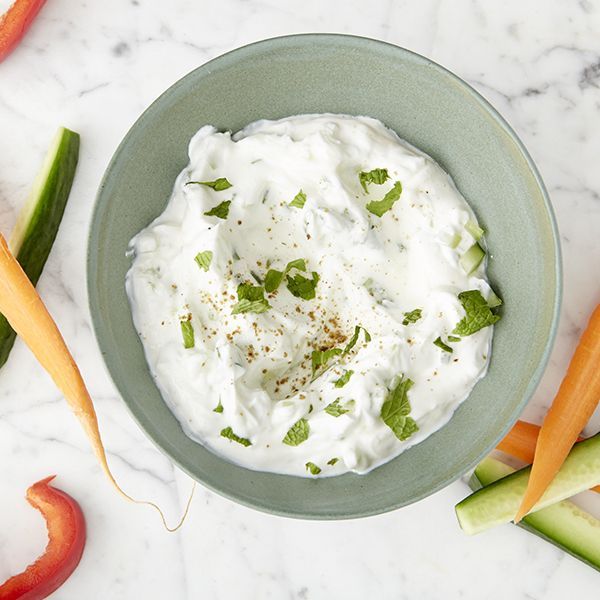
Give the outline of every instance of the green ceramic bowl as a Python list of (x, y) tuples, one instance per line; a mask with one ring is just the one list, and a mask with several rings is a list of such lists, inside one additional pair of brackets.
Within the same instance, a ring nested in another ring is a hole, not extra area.
[[(90, 234), (88, 262), (89, 297), (96, 334), (109, 371), (130, 410), (151, 439), (184, 471), (211, 489), (238, 502), (267, 512), (302, 518), (335, 519), (366, 516), (398, 508), (429, 495), (461, 476), (491, 449), (514, 422), (536, 388), (546, 364), (556, 330), (561, 294), (560, 252), (555, 222), (543, 183), (529, 155), (510, 127), (482, 97), (456, 76), (426, 58), (382, 42), (349, 36), (312, 34), (270, 39), (230, 52), (193, 71), (162, 94), (132, 127), (113, 157), (100, 187)], [(131, 261), (126, 257), (127, 242), (162, 211), (170, 195), (175, 178), (187, 162), (187, 142), (202, 125), (212, 124), (221, 129), (234, 131), (259, 118), (275, 119), (300, 113), (326, 112), (368, 115), (380, 119), (402, 137), (429, 154), (449, 172), (485, 227), (491, 255), (489, 277), (504, 301), (503, 318), (496, 329), (490, 371), (445, 427), (404, 454), (366, 475), (351, 474), (315, 480), (251, 471), (227, 462), (186, 437), (162, 399), (147, 368), (142, 347), (132, 323), (123, 280)]]

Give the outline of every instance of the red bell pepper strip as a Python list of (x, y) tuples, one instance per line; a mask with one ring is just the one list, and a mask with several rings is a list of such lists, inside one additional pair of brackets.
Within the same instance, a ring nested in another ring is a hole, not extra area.
[(32, 22), (47, 0), (15, 0), (11, 7), (0, 17), (0, 63), (16, 47), (29, 28)]
[(56, 476), (51, 476), (32, 485), (27, 491), (27, 500), (35, 508), (41, 512), (46, 521), (49, 540), (44, 553), (21, 573), (10, 578), (0, 586), (0, 600), (42, 600), (62, 585), (72, 573), (79, 563), (85, 544), (86, 533), (85, 521), (80, 507), (74, 499), (62, 491), (47, 484)]

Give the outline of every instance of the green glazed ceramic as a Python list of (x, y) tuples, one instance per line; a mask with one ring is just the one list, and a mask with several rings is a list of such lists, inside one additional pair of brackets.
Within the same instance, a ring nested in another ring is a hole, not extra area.
[[(89, 239), (88, 272), (89, 297), (95, 330), (106, 364), (126, 404), (151, 439), (184, 471), (213, 490), (240, 503), (272, 513), (303, 518), (336, 519), (366, 516), (398, 508), (427, 496), (461, 476), (494, 446), (516, 419), (534, 391), (544, 369), (556, 331), (561, 292), (560, 252), (555, 222), (544, 186), (533, 162), (511, 128), (487, 102), (462, 80), (428, 59), (393, 45), (351, 36), (307, 34), (266, 40), (228, 53), (191, 72), (161, 95), (133, 126), (114, 155), (100, 187)], [(495, 289), (504, 300), (503, 319), (496, 328), (490, 370), (446, 426), (423, 442), (368, 475), (351, 474), (315, 480), (251, 471), (227, 462), (186, 437), (161, 398), (146, 365), (142, 347), (132, 323), (123, 280), (130, 263), (126, 251), (129, 240), (163, 210), (177, 175), (187, 163), (187, 144), (194, 133), (206, 123), (234, 132), (255, 119), (324, 112), (367, 115), (380, 119), (402, 137), (435, 158), (452, 177), (485, 228), (491, 257), (488, 274)]]

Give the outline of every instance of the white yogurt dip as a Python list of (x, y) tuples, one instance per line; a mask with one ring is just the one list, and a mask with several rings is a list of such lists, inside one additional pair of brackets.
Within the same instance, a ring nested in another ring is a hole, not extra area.
[[(252, 469), (310, 477), (366, 472), (386, 462), (441, 428), (487, 370), (493, 327), (485, 326), (471, 335), (456, 335), (455, 328), (466, 313), (457, 294), (469, 290), (483, 300), (494, 296), (485, 278), (485, 260), (469, 276), (459, 261), (474, 243), (475, 216), (447, 174), (432, 160), (372, 118), (325, 114), (296, 116), (276, 121), (257, 121), (234, 135), (205, 126), (193, 137), (189, 149), (190, 162), (177, 179), (166, 210), (132, 240), (133, 263), (125, 281), (134, 319), (151, 371), (165, 401), (190, 437), (231, 461)], [(484, 301), (483, 316), (491, 313)]]

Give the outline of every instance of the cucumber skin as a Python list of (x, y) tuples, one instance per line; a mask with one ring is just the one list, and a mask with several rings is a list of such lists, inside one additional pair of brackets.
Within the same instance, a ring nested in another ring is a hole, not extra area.
[[(455, 509), (462, 529), (469, 534), (477, 533), (494, 526), (510, 522), (516, 513), (526, 489), (530, 470), (530, 466), (513, 473), (477, 491), (456, 505)], [(600, 433), (575, 445), (554, 480), (535, 507), (537, 511), (585, 490), (600, 483)]]
[(461, 266), (467, 275), (471, 275), (477, 269), (484, 259), (486, 255), (485, 251), (479, 243), (480, 242), (475, 242), (463, 255), (460, 259), (459, 262)]
[[(600, 572), (600, 521), (587, 513), (571, 502), (565, 500), (524, 517), (518, 526), (543, 539)], [(490, 484), (516, 471), (500, 461), (488, 457), (477, 467), (469, 484), (473, 491)]]
[[(59, 138), (54, 157), (47, 176), (32, 192), (35, 197), (35, 206), (23, 235), (23, 240), (16, 255), (18, 261), (34, 286), (37, 284), (54, 242), (62, 219), (72, 185), (79, 156), (80, 135), (62, 127), (57, 135)], [(5, 364), (15, 341), (16, 334), (4, 316), (0, 314), (0, 368)]]

